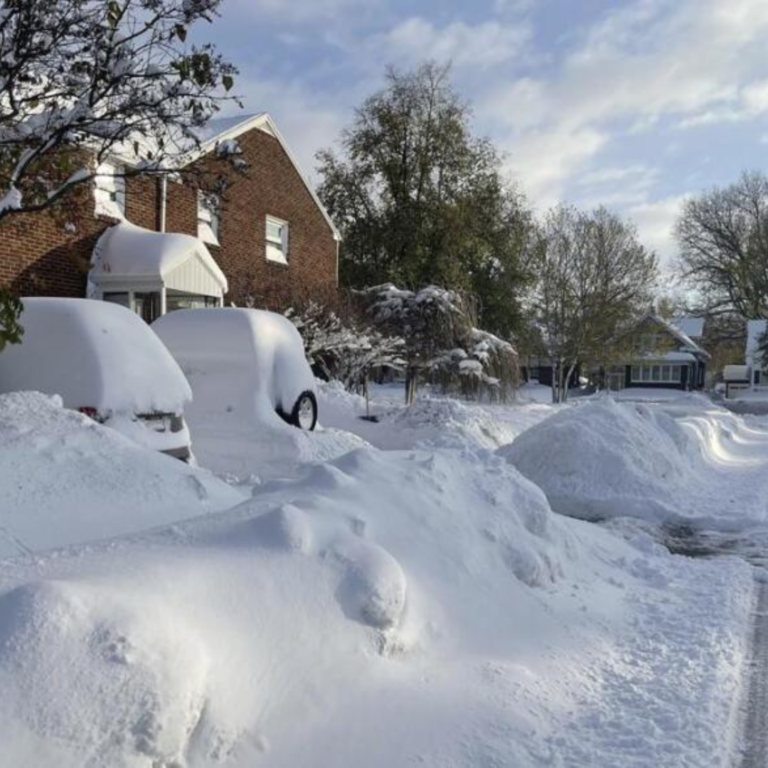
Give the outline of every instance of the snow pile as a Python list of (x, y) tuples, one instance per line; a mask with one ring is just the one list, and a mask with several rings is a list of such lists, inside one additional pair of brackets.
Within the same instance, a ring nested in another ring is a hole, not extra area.
[(0, 396), (0, 556), (38, 550), (122, 534), (229, 507), (241, 501), (241, 494), (203, 471), (197, 470), (169, 457), (139, 447), (126, 438), (78, 413), (61, 408), (61, 399), (36, 393), (13, 393)]
[(698, 448), (687, 431), (670, 416), (660, 410), (640, 404), (617, 403), (609, 398), (602, 398), (560, 411), (519, 437), (511, 445), (500, 448), (499, 453), (544, 490), (553, 509), (564, 514), (591, 519), (622, 515), (656, 519), (674, 518), (677, 514), (674, 497), (696, 482), (694, 459)]
[(191, 397), (190, 388), (179, 367), (164, 346), (138, 316), (124, 307), (106, 302), (84, 299), (24, 298), (23, 324), (24, 334), (21, 344), (8, 346), (0, 357), (0, 393), (32, 389), (61, 397), (68, 408), (91, 407), (106, 415), (111, 412), (144, 413), (157, 412), (181, 413)]
[(366, 410), (364, 398), (347, 392), (338, 382), (318, 383), (321, 420), (324, 425), (355, 433), (377, 447), (390, 450), (420, 447), (449, 448), (468, 450), (494, 449), (511, 442), (520, 434), (552, 413), (552, 407), (543, 405), (503, 406), (462, 402), (454, 399), (423, 396), (408, 408), (399, 404), (371, 402), (371, 413), (379, 420), (374, 423), (363, 420)]
[[(413, 738), (425, 749), (431, 741), (430, 713), (446, 689), (420, 692), (424, 654), (439, 647), (438, 657), (458, 659), (478, 651), (494, 656), (529, 632), (521, 624), (520, 607), (537, 605), (531, 586), (551, 586), (562, 578), (580, 550), (553, 517), (541, 492), (500, 459), (468, 462), (457, 454), (385, 453), (363, 448), (329, 465), (307, 467), (298, 482), (263, 485), (254, 499), (216, 518), (199, 518), (113, 548), (106, 545), (0, 570), (0, 735), (5, 753), (19, 762), (42, 754), (57, 764), (142, 765), (142, 758), (161, 764), (207, 764), (228, 758), (238, 765), (251, 765), (261, 751), (274, 748), (277, 760), (290, 765), (359, 765), (361, 740), (373, 747), (370, 764), (399, 764), (414, 747), (395, 738), (375, 745), (390, 718), (400, 731), (413, 717), (398, 715), (400, 697), (420, 696), (421, 721)], [(460, 703), (483, 711), (484, 683), (476, 678)], [(351, 743), (331, 736), (351, 718), (357, 721)], [(382, 694), (390, 698), (377, 717), (356, 715), (359, 703), (369, 712)], [(451, 689), (476, 675), (470, 664), (450, 684)], [(315, 757), (310, 735), (322, 742), (324, 755)], [(417, 654), (405, 668), (397, 659)]]
[(275, 416), (268, 421), (256, 426), (245, 420), (240, 424), (225, 421), (220, 423), (216, 419), (192, 418), (190, 424), (193, 436), (193, 450), (200, 465), (234, 481), (261, 481), (295, 476), (306, 463), (330, 461), (350, 451), (367, 444), (364, 439), (350, 432), (320, 428), (309, 432), (284, 423), (279, 417)]
[[(640, 532), (629, 543), (596, 526), (552, 514), (544, 494), (501, 456), (478, 450), (381, 451), (366, 446), (327, 463), (300, 466), (297, 479), (266, 482), (235, 509), (112, 541), (0, 562), (0, 742), (8, 765), (106, 766), (290, 766), (294, 768), (427, 765), (579, 766), (584, 768), (724, 765), (751, 600), (751, 569), (734, 559), (715, 562), (674, 558)], [(45, 435), (30, 413), (15, 426), (20, 448), (36, 455), (45, 452)], [(107, 513), (120, 493), (79, 477), (88, 507)], [(5, 500), (17, 477), (0, 470), (0, 492)], [(85, 451), (96, 476), (111, 470)], [(68, 413), (73, 435), (87, 422)], [(124, 473), (135, 465), (118, 455), (116, 464)], [(186, 467), (153, 455), (165, 468)], [(131, 483), (143, 487), (145, 475), (135, 475)]]
[(454, 448), (472, 447), (479, 448), (496, 448), (512, 441), (517, 431), (513, 424), (497, 417), (492, 407), (485, 408), (447, 398), (421, 398), (409, 407), (399, 412), (392, 420), (392, 427), (398, 432), (402, 431), (406, 435), (415, 436), (415, 444)]

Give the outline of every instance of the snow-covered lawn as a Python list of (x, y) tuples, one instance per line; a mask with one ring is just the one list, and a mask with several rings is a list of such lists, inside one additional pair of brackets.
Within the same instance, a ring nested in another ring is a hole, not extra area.
[(699, 485), (707, 516), (722, 509), (729, 525), (764, 517), (761, 476), (768, 468), (768, 424), (740, 419), (696, 400), (667, 406), (587, 402), (561, 407), (531, 402), (507, 406), (484, 406), (426, 398), (407, 411), (394, 399), (374, 398), (378, 424), (361, 420), (365, 403), (332, 387), (320, 387), (321, 423), (332, 430), (309, 435), (287, 430), (217, 438), (216, 472), (251, 481), (232, 488), (206, 472), (139, 449), (36, 395), (0, 400), (0, 521), (22, 545), (0, 562), (0, 734), (4, 764), (75, 766), (382, 766), (689, 766), (726, 766), (738, 739), (737, 711), (753, 596), (751, 567), (740, 559), (694, 560), (671, 555), (638, 526), (602, 527), (556, 514), (549, 506), (570, 497), (584, 510), (597, 499), (604, 514), (618, 514), (610, 504), (644, 516), (643, 497), (656, 514), (693, 512), (681, 502)]

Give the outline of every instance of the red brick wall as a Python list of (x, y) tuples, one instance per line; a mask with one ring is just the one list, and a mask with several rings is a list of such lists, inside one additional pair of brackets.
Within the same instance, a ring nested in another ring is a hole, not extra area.
[(51, 210), (29, 215), (7, 217), (0, 224), (0, 284), (8, 286), (19, 295), (84, 296), (87, 272), (94, 243), (107, 222), (97, 220), (93, 214), (93, 204), (90, 190), (84, 188), (76, 191), (62, 204)]
[[(222, 203), (219, 248), (209, 248), (229, 280), (230, 290), (227, 299), (243, 306), (250, 298), (259, 306), (275, 306), (306, 297), (324, 300), (336, 293), (336, 245), (330, 228), (277, 139), (259, 130), (252, 130), (237, 139), (250, 168), (245, 176), (226, 170), (228, 185)], [(8, 285), (19, 295), (84, 296), (87, 272), (94, 243), (111, 219), (95, 217), (91, 190), (85, 186), (54, 210), (28, 216), (8, 217), (0, 225), (0, 284)], [(151, 229), (159, 229), (159, 179), (147, 177), (126, 179), (126, 218), (133, 223)], [(168, 180), (166, 230), (197, 235), (197, 193), (194, 184)], [(289, 264), (285, 266), (266, 260), (265, 223), (268, 214), (289, 222)], [(202, 168), (215, 164), (216, 173), (222, 173), (222, 164), (209, 156), (200, 161)]]
[[(209, 247), (230, 282), (228, 300), (242, 306), (251, 298), (257, 306), (280, 306), (292, 300), (310, 297), (321, 300), (335, 296), (337, 284), (336, 262), (337, 250), (332, 230), (285, 152), (276, 138), (260, 130), (253, 130), (238, 137), (238, 143), (249, 168), (245, 176), (230, 170), (226, 172), (227, 188), (223, 196), (218, 248)], [(289, 222), (288, 266), (266, 260), (266, 220), (267, 214)], [(178, 222), (170, 189), (176, 185), (169, 182), (169, 230), (171, 220)], [(203, 162), (203, 167), (216, 163), (215, 170), (221, 173), (221, 164), (208, 157)]]

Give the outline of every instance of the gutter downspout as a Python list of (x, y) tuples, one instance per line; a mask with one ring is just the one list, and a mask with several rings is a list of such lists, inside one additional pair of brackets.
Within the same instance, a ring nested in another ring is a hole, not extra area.
[(160, 181), (160, 199), (159, 222), (159, 232), (166, 232), (167, 205), (167, 175), (162, 175)]

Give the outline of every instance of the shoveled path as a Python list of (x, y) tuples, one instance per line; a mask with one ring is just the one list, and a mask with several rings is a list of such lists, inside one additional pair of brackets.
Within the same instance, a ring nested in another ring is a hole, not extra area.
[(761, 579), (757, 584), (757, 598), (749, 660), (746, 669), (748, 676), (746, 702), (743, 723), (744, 750), (739, 768), (768, 768), (768, 580)]
[(734, 768), (768, 768), (768, 531), (764, 529), (755, 530), (736, 536), (716, 532), (696, 531), (688, 527), (670, 526), (665, 529), (665, 543), (673, 552), (693, 557), (715, 557), (719, 555), (734, 555), (741, 556), (756, 567), (755, 574), (756, 595), (748, 658), (744, 668), (745, 682), (740, 714), (741, 728), (741, 749), (734, 759)]

